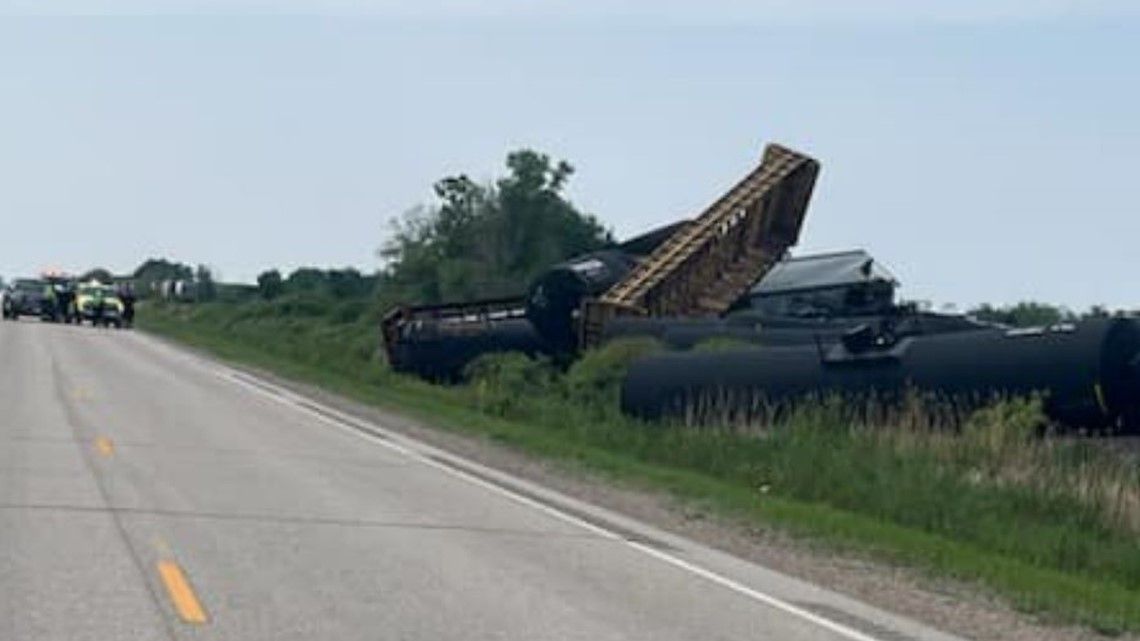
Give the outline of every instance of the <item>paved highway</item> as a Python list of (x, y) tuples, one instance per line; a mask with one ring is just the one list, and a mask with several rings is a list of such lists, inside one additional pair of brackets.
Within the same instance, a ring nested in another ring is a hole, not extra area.
[(26, 322), (0, 323), (0, 640), (200, 640), (475, 639), (708, 639), (868, 641), (949, 640), (950, 636), (428, 447), (136, 332), (121, 332)]

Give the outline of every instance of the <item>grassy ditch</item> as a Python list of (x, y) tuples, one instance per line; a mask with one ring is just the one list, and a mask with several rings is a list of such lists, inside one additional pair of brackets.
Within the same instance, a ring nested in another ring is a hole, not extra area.
[(738, 425), (716, 428), (642, 424), (625, 418), (616, 411), (617, 383), (628, 360), (655, 347), (647, 342), (620, 343), (587, 355), (566, 373), (516, 354), (484, 358), (473, 366), (470, 385), (445, 389), (391, 374), (375, 357), (377, 329), (362, 310), (334, 310), (295, 303), (148, 307), (139, 316), (140, 325), (147, 330), (364, 401), (423, 418), (440, 427), (485, 436), (534, 454), (552, 458), (628, 483), (663, 490), (728, 516), (781, 528), (827, 544), (979, 584), (1023, 609), (1052, 620), (1081, 623), (1105, 632), (1140, 631), (1140, 477), (1133, 462), (1086, 443), (1036, 436), (1043, 418), (1036, 400), (1009, 400), (979, 412), (959, 431), (930, 431), (917, 411), (903, 412), (886, 424), (852, 424), (832, 402), (803, 408), (774, 425)]

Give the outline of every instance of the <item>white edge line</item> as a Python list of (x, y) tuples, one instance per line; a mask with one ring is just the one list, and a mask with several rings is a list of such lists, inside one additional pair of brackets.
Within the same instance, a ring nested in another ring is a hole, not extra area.
[[(221, 377), (265, 398), (302, 412), (326, 424), (406, 456), (465, 481), (605, 538), (618, 541), (635, 550), (753, 600), (805, 620), (854, 641), (881, 641), (879, 639), (739, 582), (728, 577), (642, 543), (630, 540), (614, 532), (466, 472), (450, 467), (407, 448), (380, 438), (364, 430), (347, 425), (343, 421), (367, 425), (368, 429), (387, 437), (398, 438), (426, 448), (431, 447), (403, 434), (398, 435), (370, 421), (349, 415), (311, 399), (296, 394), (248, 373), (231, 370), (215, 371)], [(248, 383), (243, 377), (258, 380), (259, 386)], [(298, 403), (303, 403), (322, 409), (318, 412)], [(463, 457), (448, 453), (447, 456), (466, 462)]]
[[(224, 378), (260, 395), (264, 398), (274, 401), (300, 411), (330, 426), (401, 454), (460, 479), (510, 499), (514, 502), (530, 507), (608, 539), (626, 540), (617, 534), (568, 514), (548, 505), (517, 493), (467, 472), (448, 466), (419, 453), (392, 442), (378, 438), (358, 428), (344, 424), (343, 419), (353, 423), (366, 422), (354, 417), (350, 417), (335, 409), (314, 402), (272, 385), (279, 396), (249, 383), (238, 376), (222, 374)], [(315, 406), (342, 420), (338, 420), (299, 404), (299, 401)], [(387, 436), (394, 436), (387, 430), (370, 423), (368, 428)]]

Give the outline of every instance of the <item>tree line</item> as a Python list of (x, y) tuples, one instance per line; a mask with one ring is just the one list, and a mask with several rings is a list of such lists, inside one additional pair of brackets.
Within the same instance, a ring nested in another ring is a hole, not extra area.
[[(392, 233), (378, 252), (383, 266), (373, 274), (365, 274), (353, 268), (331, 269), (304, 267), (285, 273), (273, 268), (258, 275), (255, 285), (218, 283), (210, 269), (154, 257), (139, 266), (132, 276), (141, 295), (155, 291), (156, 283), (179, 280), (195, 284), (194, 300), (269, 301), (299, 297), (316, 297), (334, 300), (366, 300), (379, 307), (400, 303), (437, 303), (519, 295), (528, 282), (551, 265), (580, 254), (616, 245), (613, 235), (594, 215), (581, 210), (566, 196), (566, 187), (575, 170), (570, 164), (527, 148), (507, 154), (504, 176), (487, 183), (476, 182), (463, 173), (445, 177), (433, 184), (434, 203), (411, 210), (391, 222)], [(966, 312), (980, 319), (1018, 327), (1053, 324), (1086, 316), (1109, 315), (1109, 311), (1099, 306), (1079, 314), (1063, 307), (1037, 302), (1023, 302), (1004, 306), (982, 305)]]

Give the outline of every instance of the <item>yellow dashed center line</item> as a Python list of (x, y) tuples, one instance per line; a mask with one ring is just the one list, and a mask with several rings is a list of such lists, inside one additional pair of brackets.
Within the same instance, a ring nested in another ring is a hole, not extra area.
[(203, 624), (207, 622), (207, 617), (198, 599), (179, 565), (172, 561), (160, 561), (157, 565), (157, 569), (172, 602), (179, 616), (184, 622), (194, 624)]
[(113, 454), (114, 449), (112, 441), (106, 437), (98, 437), (95, 441), (95, 446), (97, 450), (101, 455), (109, 457)]

